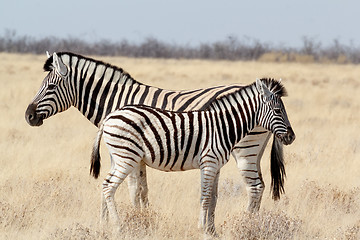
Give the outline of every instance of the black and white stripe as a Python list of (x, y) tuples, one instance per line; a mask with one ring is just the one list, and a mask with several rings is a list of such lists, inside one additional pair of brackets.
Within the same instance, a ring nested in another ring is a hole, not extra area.
[(201, 169), (201, 199), (200, 226), (205, 228), (207, 232), (214, 233), (213, 215), (209, 216), (208, 211), (211, 201), (213, 186), (221, 167), (227, 163), (231, 152), (238, 142), (250, 133), (256, 126), (260, 126), (274, 133), (274, 135), (286, 144), (290, 144), (295, 138), (283, 104), (280, 98), (283, 94), (277, 95), (268, 89), (269, 82), (284, 88), (276, 81), (257, 80), (257, 82), (214, 101), (207, 110), (200, 111), (178, 112), (164, 110), (141, 105), (133, 106), (126, 106), (108, 115), (99, 131), (93, 150), (91, 165), (91, 171), (96, 179), (99, 175), (100, 165), (99, 145), (102, 134), (111, 155), (112, 167), (103, 184), (103, 193), (108, 210), (114, 221), (118, 223), (118, 219), (114, 204), (114, 193), (119, 185), (142, 161), (150, 167), (164, 171), (183, 171), (193, 169)]
[[(206, 108), (210, 102), (220, 96), (232, 92), (241, 86), (235, 85), (214, 87), (210, 88), (184, 91), (171, 91), (145, 85), (138, 82), (122, 69), (93, 59), (70, 53), (59, 53), (49, 57), (44, 66), (44, 70), (49, 72), (33, 102), (37, 107), (35, 113), (45, 119), (57, 113), (65, 110), (72, 105), (76, 107), (87, 119), (97, 126), (112, 111), (125, 105), (140, 104), (165, 109), (183, 111)], [(67, 70), (62, 75), (57, 68), (62, 68)], [(55, 105), (48, 104), (49, 101), (56, 103)], [(54, 67), (56, 61), (60, 66)]]
[[(44, 119), (66, 110), (71, 106), (75, 106), (83, 115), (97, 127), (109, 113), (122, 106), (133, 104), (140, 104), (170, 110), (180, 111), (201, 110), (206, 109), (215, 99), (240, 89), (239, 85), (220, 86), (202, 89), (182, 91), (171, 91), (145, 85), (138, 82), (122, 69), (103, 62), (71, 53), (62, 52), (48, 57), (43, 69), (48, 72), (38, 92), (26, 110), (26, 121), (33, 126), (41, 126)], [(261, 197), (264, 187), (259, 163), (271, 133), (260, 127), (256, 128), (248, 135), (233, 149), (232, 153), (243, 176), (247, 187), (249, 198), (248, 210), (252, 211), (259, 209)], [(128, 180), (131, 198), (135, 207), (141, 203), (146, 206), (148, 202), (147, 194), (146, 171), (146, 166), (142, 163), (137, 171), (133, 171)], [(216, 194), (213, 198), (215, 206), (216, 200)], [(280, 152), (282, 146), (278, 144)]]

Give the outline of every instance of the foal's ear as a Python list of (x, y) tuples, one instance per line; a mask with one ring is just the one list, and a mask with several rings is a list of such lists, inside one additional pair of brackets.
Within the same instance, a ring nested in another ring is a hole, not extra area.
[(67, 72), (67, 68), (65, 64), (62, 62), (61, 57), (60, 59), (54, 51), (53, 56), (53, 65), (58, 72), (63, 76), (66, 76)]
[(259, 92), (266, 100), (270, 100), (272, 95), (274, 94), (268, 89), (268, 88), (260, 79), (256, 79), (256, 87)]

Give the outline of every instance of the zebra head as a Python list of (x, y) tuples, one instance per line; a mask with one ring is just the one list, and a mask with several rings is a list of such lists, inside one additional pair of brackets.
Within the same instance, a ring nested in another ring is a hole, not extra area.
[(48, 59), (44, 66), (44, 70), (49, 72), (43, 81), (38, 91), (33, 100), (29, 105), (25, 113), (25, 118), (29, 125), (34, 126), (38, 126), (42, 125), (44, 119), (63, 111), (69, 108), (72, 104), (69, 77), (69, 70), (60, 57), (59, 58), (55, 52), (51, 57), (48, 53)]
[(270, 79), (256, 79), (256, 87), (260, 95), (260, 106), (258, 114), (258, 124), (267, 129), (273, 133), (283, 144), (287, 145), (292, 143), (295, 139), (295, 134), (292, 129), (291, 125), (288, 119), (284, 104), (281, 99), (282, 96), (286, 96), (286, 93), (285, 89), (280, 82)]

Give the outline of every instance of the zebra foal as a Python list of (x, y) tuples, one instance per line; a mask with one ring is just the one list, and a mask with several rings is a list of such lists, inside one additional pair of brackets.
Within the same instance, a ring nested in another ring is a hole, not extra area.
[(194, 169), (201, 169), (201, 191), (199, 225), (206, 233), (215, 234), (214, 215), (209, 213), (213, 189), (218, 184), (216, 180), (221, 167), (227, 163), (232, 150), (238, 142), (250, 133), (255, 127), (260, 126), (270, 131), (284, 144), (291, 144), (296, 138), (289, 121), (281, 97), (286, 94), (284, 88), (278, 81), (267, 79), (262, 79), (233, 93), (228, 94), (213, 102), (207, 110), (201, 111), (177, 112), (164, 110), (140, 105), (126, 106), (109, 114), (101, 126), (94, 144), (91, 160), (91, 166), (90, 171), (96, 179), (99, 175), (100, 165), (99, 147), (102, 135), (111, 156), (111, 169), (103, 183), (103, 197), (102, 210), (104, 218), (107, 210), (113, 222), (118, 226), (120, 222), (115, 206), (114, 195), (116, 190), (126, 177), (143, 162), (150, 167), (164, 171), (182, 171)]

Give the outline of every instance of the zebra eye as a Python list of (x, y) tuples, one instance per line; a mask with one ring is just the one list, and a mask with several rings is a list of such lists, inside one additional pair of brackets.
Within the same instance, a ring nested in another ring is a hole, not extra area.
[(49, 84), (48, 86), (48, 90), (55, 90), (57, 87), (57, 85), (53, 84)]
[(275, 108), (274, 110), (275, 114), (280, 115), (281, 113), (281, 109), (279, 108)]

